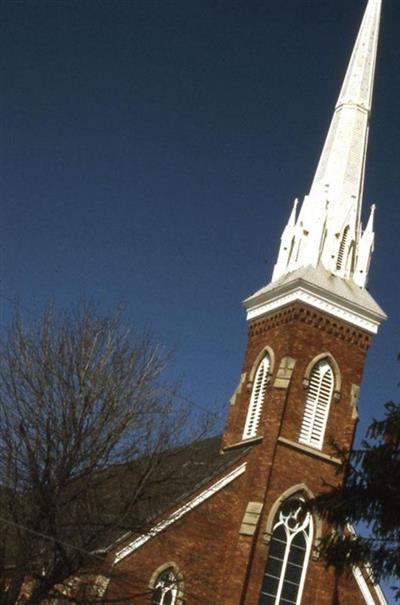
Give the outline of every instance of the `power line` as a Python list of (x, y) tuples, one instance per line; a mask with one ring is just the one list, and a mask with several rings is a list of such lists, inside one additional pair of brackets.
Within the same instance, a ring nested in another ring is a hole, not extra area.
[(87, 555), (93, 556), (97, 558), (102, 561), (104, 560), (99, 556), (94, 553), (82, 548), (72, 544), (63, 541), (59, 539), (54, 537), (32, 529), (25, 526), (9, 519), (6, 519), (0, 516), (0, 522), (17, 528), (22, 530), (26, 532), (54, 543), (63, 545), (64, 546), (75, 550)]

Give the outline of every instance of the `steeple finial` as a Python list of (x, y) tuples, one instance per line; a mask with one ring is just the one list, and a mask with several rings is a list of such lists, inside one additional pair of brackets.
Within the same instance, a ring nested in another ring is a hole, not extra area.
[[(369, 0), (337, 103), (310, 192), (305, 198), (295, 225), (289, 223), (285, 228), (278, 259), (274, 269), (273, 280), (300, 267), (310, 265), (316, 267), (320, 262), (329, 271), (345, 279), (351, 279), (361, 287), (365, 287), (368, 268), (360, 268), (361, 236), (361, 209), (369, 126), (382, 0)], [(292, 242), (289, 248), (288, 239)]]

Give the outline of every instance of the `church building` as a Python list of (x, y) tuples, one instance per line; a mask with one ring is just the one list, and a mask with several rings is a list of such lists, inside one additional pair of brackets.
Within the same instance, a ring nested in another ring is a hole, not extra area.
[[(358, 416), (357, 401), (367, 351), (385, 315), (366, 288), (374, 240), (374, 205), (365, 226), (361, 222), (363, 190), (374, 77), (381, 12), (381, 0), (368, 0), (364, 15), (310, 191), (300, 204), (297, 199), (284, 229), (271, 281), (244, 301), (248, 325), (248, 341), (238, 385), (232, 397), (224, 434), (193, 445), (186, 450), (194, 470), (192, 485), (161, 509), (147, 533), (124, 536), (108, 547), (108, 556), (116, 573), (106, 587), (106, 599), (141, 604), (172, 605), (385, 605), (385, 597), (366, 569), (354, 568), (349, 575), (339, 576), (319, 558), (318, 544), (324, 528), (317, 516), (299, 514), (301, 503), (320, 492), (325, 482), (334, 485), (343, 479), (338, 471), (340, 464), (332, 449), (332, 440), (343, 448), (351, 448)], [(129, 584), (136, 598), (124, 599), (123, 589)]]

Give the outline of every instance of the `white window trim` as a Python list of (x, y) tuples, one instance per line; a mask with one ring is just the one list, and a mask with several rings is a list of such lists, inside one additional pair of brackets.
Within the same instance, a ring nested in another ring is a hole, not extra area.
[[(300, 605), (303, 593), (307, 572), (314, 536), (314, 521), (312, 515), (309, 513), (310, 532), (306, 537), (306, 549), (300, 581), (296, 601), (296, 605)], [(286, 570), (287, 563), (290, 551), (289, 539), (291, 544), (295, 534), (292, 536), (287, 537), (285, 553), (282, 563), (280, 578), (275, 601), (278, 604), (280, 600), (284, 579), (285, 575), (282, 571), (284, 569)], [(280, 506), (279, 511), (285, 501), (283, 501)], [(276, 523), (272, 530), (272, 535), (276, 525)], [(304, 501), (303, 497), (298, 499)], [(267, 566), (268, 564), (268, 558), (267, 560)]]
[[(303, 564), (302, 573), (299, 585), (296, 603), (296, 605), (300, 605), (302, 597), (309, 561), (310, 555), (313, 539), (313, 530), (312, 517), (310, 521), (311, 526), (310, 533), (306, 538), (306, 551)], [(284, 574), (281, 574), (278, 590), (277, 597), (279, 596), (279, 600), (275, 602), (279, 603), (284, 581)], [(286, 549), (285, 556), (282, 566), (286, 568), (290, 552), (290, 547), (289, 542)], [(293, 537), (290, 538), (290, 544), (292, 543)]]
[(262, 412), (271, 364), (270, 354), (266, 353), (259, 364), (255, 376), (249, 405), (244, 430), (242, 436), (243, 440), (255, 437), (257, 434)]
[(297, 605), (301, 604), (306, 577), (309, 563), (310, 555), (313, 543), (314, 533), (314, 525), (312, 516), (311, 515), (310, 522), (310, 533), (307, 537), (307, 549), (304, 561), (301, 579), (298, 592)]
[(114, 565), (118, 563), (127, 556), (138, 549), (152, 538), (177, 521), (189, 512), (212, 496), (245, 472), (247, 463), (244, 463), (239, 466), (188, 502), (179, 508), (164, 520), (158, 523), (146, 533), (141, 535), (116, 553), (114, 560)]

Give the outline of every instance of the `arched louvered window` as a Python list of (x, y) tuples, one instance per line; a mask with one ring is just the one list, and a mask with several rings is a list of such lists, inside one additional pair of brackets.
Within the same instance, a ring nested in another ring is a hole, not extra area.
[(301, 250), (301, 244), (302, 240), (300, 239), (299, 239), (295, 261), (296, 263), (299, 259)]
[(339, 248), (337, 260), (336, 267), (337, 270), (341, 270), (343, 265), (343, 261), (345, 256), (346, 247), (349, 231), (349, 226), (347, 226), (344, 230)]
[(303, 497), (295, 497), (286, 501), (279, 510), (274, 521), (267, 562), (259, 599), (258, 605), (300, 605), (302, 593), (313, 536), (313, 527), (311, 514), (303, 512), (301, 505), (303, 501)]
[(170, 567), (163, 570), (157, 577), (154, 582), (154, 585), (152, 589), (151, 600), (151, 605), (176, 605), (179, 591), (179, 581), (173, 568)]
[(354, 265), (355, 243), (356, 242), (352, 241), (349, 247), (348, 254), (347, 256), (345, 270), (347, 275), (353, 274), (354, 270)]
[(322, 450), (323, 442), (334, 385), (334, 376), (333, 371), (327, 360), (320, 360), (314, 367), (311, 373), (303, 418), (300, 432), (299, 441), (303, 443)]
[(263, 403), (264, 402), (270, 367), (270, 358), (267, 353), (263, 358), (258, 367), (255, 377), (248, 411), (243, 435), (243, 439), (250, 438), (256, 436), (261, 416)]
[(288, 257), (287, 262), (287, 269), (292, 259), (295, 243), (295, 237), (294, 235), (291, 241)]

